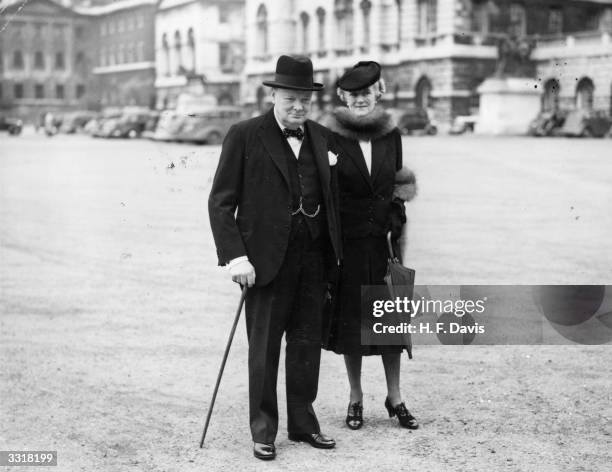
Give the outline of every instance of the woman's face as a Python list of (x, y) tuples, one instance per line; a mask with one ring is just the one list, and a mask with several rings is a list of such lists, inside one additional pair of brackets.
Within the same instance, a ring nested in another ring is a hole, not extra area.
[(375, 86), (370, 86), (368, 88), (356, 91), (344, 91), (344, 96), (347, 106), (355, 115), (362, 116), (371, 112), (375, 107), (377, 100), (375, 90)]

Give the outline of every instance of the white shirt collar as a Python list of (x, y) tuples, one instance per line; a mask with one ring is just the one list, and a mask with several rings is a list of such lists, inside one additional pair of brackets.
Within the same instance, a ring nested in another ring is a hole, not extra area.
[[(276, 110), (277, 109), (273, 108), (273, 113), (278, 125), (282, 132), (282, 130), (287, 127), (283, 125), (280, 121), (277, 115)], [(298, 127), (300, 128), (303, 132), (304, 130), (304, 126), (302, 125)]]

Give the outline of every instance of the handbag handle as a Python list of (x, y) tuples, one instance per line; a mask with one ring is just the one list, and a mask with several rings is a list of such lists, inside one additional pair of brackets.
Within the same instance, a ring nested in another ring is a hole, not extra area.
[(391, 231), (389, 231), (386, 236), (389, 255), (389, 259), (394, 262), (399, 262), (399, 260), (394, 254), (393, 248), (391, 239), (392, 241)]

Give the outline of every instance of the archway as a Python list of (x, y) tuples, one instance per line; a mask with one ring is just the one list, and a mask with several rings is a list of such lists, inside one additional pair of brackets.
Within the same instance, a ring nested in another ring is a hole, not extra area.
[(432, 92), (432, 85), (430, 81), (427, 77), (424, 76), (419, 79), (415, 88), (415, 106), (419, 108), (426, 109), (432, 106), (433, 102), (431, 94)]
[(594, 102), (594, 85), (592, 80), (587, 77), (583, 77), (578, 83), (576, 89), (576, 108), (582, 110), (592, 110)]

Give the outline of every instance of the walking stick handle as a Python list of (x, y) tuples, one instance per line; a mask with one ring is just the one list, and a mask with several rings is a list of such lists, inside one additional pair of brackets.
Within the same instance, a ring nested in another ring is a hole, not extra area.
[(202, 448), (204, 443), (209, 424), (217, 394), (222, 376), (233, 339), (242, 308), (244, 303), (247, 291), (247, 286), (242, 287), (242, 291), (238, 307), (230, 333), (222, 361), (211, 401), (206, 419), (205, 424), (200, 443), (200, 448)]

